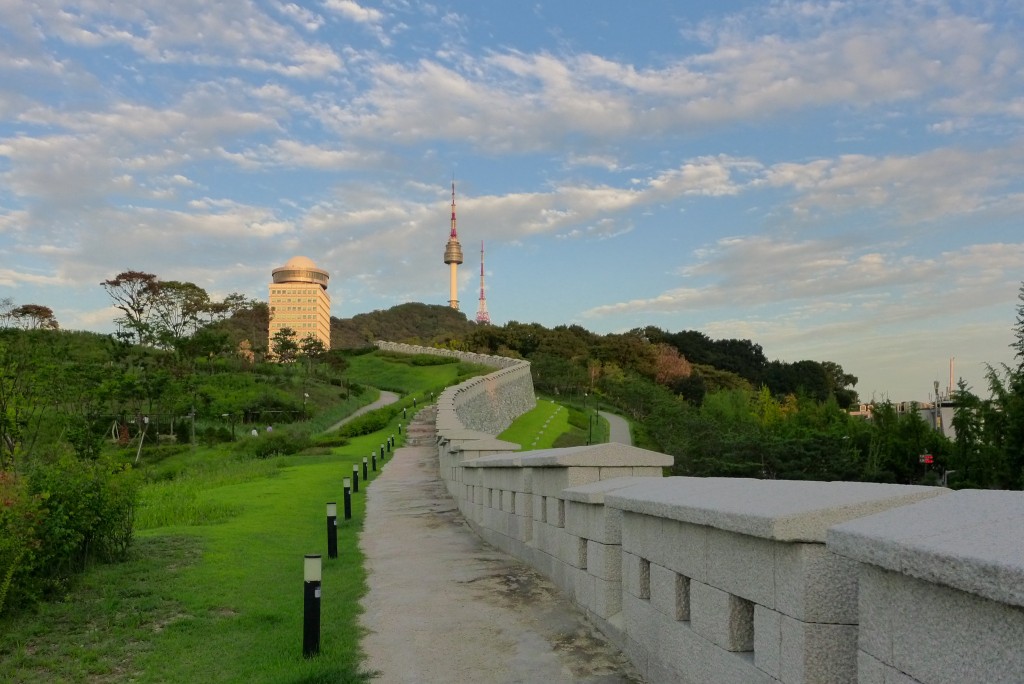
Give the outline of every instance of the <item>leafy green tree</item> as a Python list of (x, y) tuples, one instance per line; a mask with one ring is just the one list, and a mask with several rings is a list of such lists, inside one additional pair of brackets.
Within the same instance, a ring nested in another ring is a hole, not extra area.
[(270, 344), (271, 352), (278, 361), (284, 363), (294, 361), (298, 354), (299, 346), (296, 340), (296, 332), (289, 327), (283, 327), (274, 333)]
[(102, 282), (101, 285), (113, 301), (115, 307), (125, 314), (116, 321), (123, 326), (126, 332), (130, 332), (140, 345), (151, 341), (150, 318), (151, 311), (159, 292), (158, 280), (156, 275), (139, 271), (129, 270), (120, 273), (113, 278)]
[(319, 338), (312, 334), (307, 334), (299, 343), (298, 355), (302, 357), (306, 362), (307, 370), (307, 375), (312, 374), (313, 366), (323, 358), (327, 351), (326, 346)]
[(150, 327), (156, 340), (165, 348), (175, 347), (181, 339), (192, 336), (202, 325), (204, 315), (210, 307), (210, 299), (208, 293), (202, 288), (190, 282), (170, 281), (157, 281), (155, 285), (155, 293), (152, 298)]

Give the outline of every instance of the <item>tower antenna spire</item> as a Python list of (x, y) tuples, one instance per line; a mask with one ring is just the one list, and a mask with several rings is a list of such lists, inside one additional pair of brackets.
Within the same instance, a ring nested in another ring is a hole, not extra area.
[(477, 324), (490, 324), (490, 319), (487, 307), (485, 294), (484, 275), (484, 242), (481, 240), (480, 263), (480, 291), (478, 311), (476, 317)]

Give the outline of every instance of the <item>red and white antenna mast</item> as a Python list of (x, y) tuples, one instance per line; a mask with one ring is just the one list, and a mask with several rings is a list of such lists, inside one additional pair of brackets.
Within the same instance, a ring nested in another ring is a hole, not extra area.
[(484, 244), (481, 240), (480, 278), (480, 291), (478, 311), (476, 317), (477, 323), (484, 324), (490, 324), (490, 319), (486, 304), (484, 278)]

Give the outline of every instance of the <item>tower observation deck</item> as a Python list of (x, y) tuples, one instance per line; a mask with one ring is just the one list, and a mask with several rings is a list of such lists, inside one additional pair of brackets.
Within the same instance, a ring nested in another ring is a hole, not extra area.
[(449, 307), (458, 310), (459, 306), (457, 287), (457, 269), (459, 264), (463, 263), (463, 255), (460, 243), (458, 239), (456, 224), (455, 185), (453, 180), (452, 185), (451, 218), (450, 236), (444, 254), (444, 263), (450, 265), (450, 290)]

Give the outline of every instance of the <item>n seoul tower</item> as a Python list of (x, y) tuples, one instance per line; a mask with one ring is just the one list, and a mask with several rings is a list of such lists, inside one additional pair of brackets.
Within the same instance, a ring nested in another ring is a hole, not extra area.
[(452, 185), (451, 222), (450, 237), (447, 243), (444, 255), (444, 263), (450, 265), (450, 293), (449, 306), (454, 309), (459, 310), (457, 287), (457, 269), (459, 264), (463, 263), (463, 255), (457, 234), (456, 221), (455, 185), (453, 180)]

